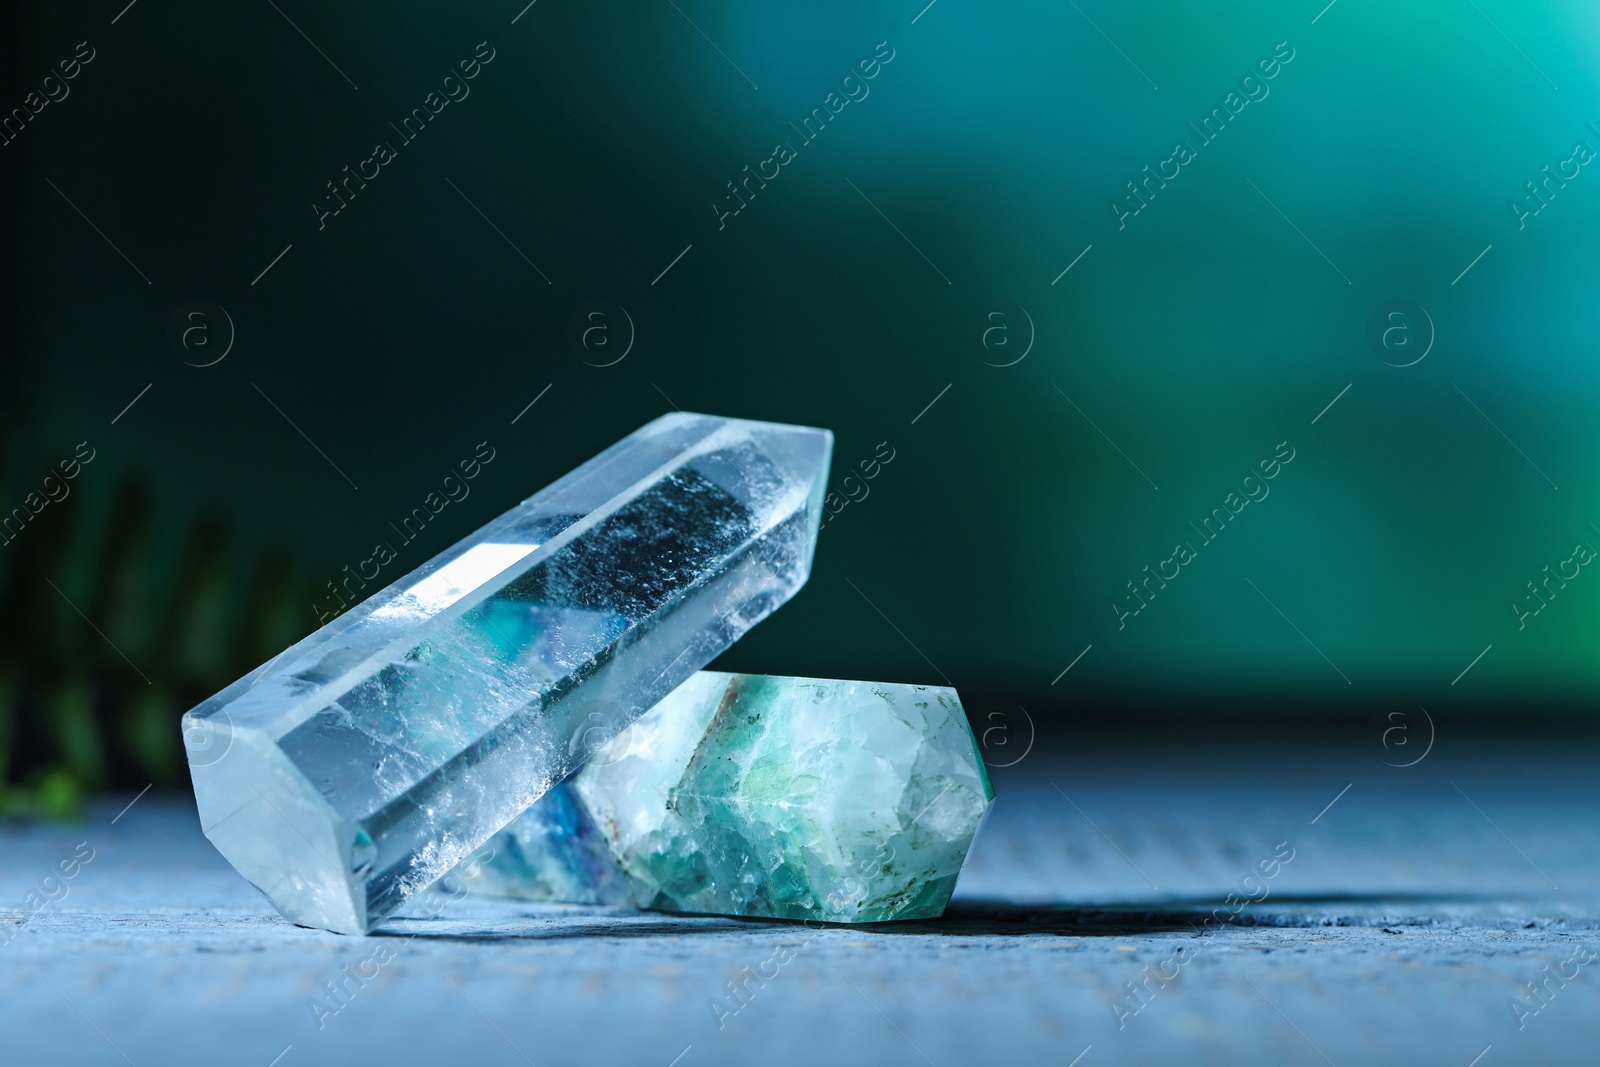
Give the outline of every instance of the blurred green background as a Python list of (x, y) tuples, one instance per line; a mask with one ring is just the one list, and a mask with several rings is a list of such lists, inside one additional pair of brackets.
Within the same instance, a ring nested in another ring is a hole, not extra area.
[[(1419, 705), (1459, 721), (1588, 714), (1599, 681), (1600, 579), (1570, 560), (1579, 541), (1600, 546), (1595, 415), (1600, 173), (1573, 158), (1577, 142), (1598, 150), (1600, 14), (1579, 3), (1197, 4), (895, 2), (719, 5), (702, 1), (327, 4), (101, 1), (5, 8), (0, 97), (13, 116), (0, 151), (4, 448), (0, 503), (29, 519), (0, 550), (0, 746), (11, 808), (66, 806), (80, 789), (185, 787), (178, 714), (315, 626), (328, 581), (355, 564), (484, 440), (497, 457), (386, 574), (395, 578), (631, 430), (672, 408), (832, 427), (837, 498), (807, 590), (722, 659), (725, 669), (956, 684), (975, 717), (1024, 708), (1042, 739), (1096, 728), (1372, 720)], [(1198, 525), (1284, 442), (1295, 458), (1208, 544)], [(338, 213), (330, 187), (382, 143), (396, 154)], [(1171, 582), (1128, 590), (1184, 541), (1195, 554)], [(729, 191), (783, 142), (795, 153), (772, 180)], [(413, 138), (397, 128), (431, 93), (456, 95)], [(67, 484), (58, 469), (83, 441), (95, 457)], [(474, 55), (491, 57), (469, 82), (443, 80)], [(1227, 123), (1209, 144), (1196, 127), (1216, 108)]]

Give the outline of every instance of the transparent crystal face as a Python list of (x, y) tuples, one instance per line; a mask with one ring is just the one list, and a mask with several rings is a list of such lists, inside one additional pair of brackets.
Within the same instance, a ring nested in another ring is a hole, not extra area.
[(832, 435), (808, 428), (679, 414), (654, 421), (185, 715), (185, 733), (203, 826), (215, 845), (291, 920), (345, 932), (363, 932), (425, 888), (584, 761), (596, 748), (794, 594), (809, 573)]
[(591, 905), (632, 905), (632, 899), (624, 873), (584, 803), (575, 795), (570, 778), (553, 787), (525, 813), (492, 838), (481, 852), (482, 862), (466, 861), (454, 871), (473, 893), (490, 896)]
[[(603, 849), (626, 878), (630, 897), (640, 906), (673, 911), (845, 922), (934, 917), (942, 913), (975, 836), (992, 803), (993, 791), (956, 693), (948, 688), (701, 672), (687, 681), (609, 744), (555, 796), (542, 800), (491, 842), (495, 855), (477, 875), (480, 890), (492, 894), (584, 902), (617, 902), (611, 869), (592, 874)], [(565, 819), (555, 807), (576, 803), (580, 811)]]

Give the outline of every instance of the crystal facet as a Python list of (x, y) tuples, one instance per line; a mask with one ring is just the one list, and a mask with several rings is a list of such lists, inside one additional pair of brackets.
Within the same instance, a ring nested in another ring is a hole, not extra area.
[[(625, 903), (668, 911), (846, 922), (935, 917), (942, 913), (978, 828), (991, 806), (993, 792), (956, 692), (950, 688), (702, 672), (689, 679), (596, 754), (590, 763), (490, 842), (495, 855), (474, 877), (475, 892), (583, 903)], [(608, 852), (627, 879), (627, 896), (601, 860)]]
[(826, 430), (678, 413), (650, 423), (189, 712), (183, 727), (203, 830), (225, 857), (295, 923), (363, 934), (460, 862), (626, 726), (794, 594), (809, 574), (833, 439)]
[(526, 812), (494, 837), (474, 857), (490, 857), (478, 863), (469, 857), (455, 871), (473, 894), (589, 905), (627, 905), (633, 903), (626, 877), (584, 802), (577, 797), (570, 778), (552, 787)]

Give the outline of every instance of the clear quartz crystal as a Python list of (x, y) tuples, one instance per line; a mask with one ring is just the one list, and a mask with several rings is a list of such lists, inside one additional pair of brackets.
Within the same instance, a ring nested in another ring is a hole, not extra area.
[[(993, 791), (955, 690), (937, 687), (702, 672), (696, 674), (603, 748), (580, 772), (489, 842), (495, 855), (475, 873), (463, 871), (474, 890), (488, 894), (584, 903), (624, 903), (670, 911), (847, 922), (936, 917), (942, 913), (973, 840), (992, 803)], [(616, 868), (626, 877), (626, 893), (616, 880)], [(609, 849), (612, 868), (598, 860)]]
[(626, 726), (793, 595), (809, 574), (833, 442), (826, 430), (677, 413), (655, 420), (184, 715), (184, 733), (203, 831), (225, 857), (293, 922), (347, 933), (365, 933), (454, 867)]
[(481, 895), (589, 905), (631, 905), (632, 899), (624, 873), (584, 803), (576, 796), (571, 778), (552, 787), (526, 812), (490, 840), (487, 845), (457, 867), (456, 872), (468, 892)]

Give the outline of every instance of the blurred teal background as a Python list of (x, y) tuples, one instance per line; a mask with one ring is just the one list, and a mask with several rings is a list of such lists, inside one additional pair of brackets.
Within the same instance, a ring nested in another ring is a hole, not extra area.
[[(629, 431), (672, 408), (832, 427), (836, 500), (808, 589), (718, 663), (725, 669), (956, 684), (975, 717), (1026, 709), (1041, 738), (1158, 722), (1202, 728), (1247, 715), (1284, 730), (1314, 720), (1368, 724), (1420, 704), (1441, 721), (1589, 715), (1599, 681), (1600, 579), (1571, 559), (1579, 542), (1600, 546), (1595, 414), (1600, 171), (1571, 159), (1577, 142), (1600, 151), (1599, 14), (1579, 3), (1104, 4), (601, 2), (217, 5), (98, 2), (12, 5), (4, 14), (3, 107), (61, 96), (14, 121), (0, 154), (3, 197), (3, 505), (10, 512), (84, 441), (95, 459), (0, 552), (4, 601), (0, 691), (12, 805), (65, 804), (79, 787), (184, 786), (177, 714), (314, 626), (326, 590), (485, 440), (497, 457), (387, 573), (393, 579)], [(1209, 545), (1194, 529), (1286, 441), (1294, 457)], [(380, 142), (397, 154), (336, 216), (329, 186)], [(1113, 207), (1181, 142), (1195, 153), (1135, 216)], [(735, 216), (729, 187), (783, 143), (796, 154)], [(186, 349), (169, 325), (194, 300), (224, 309), (235, 338), (218, 363), (229, 326), (210, 309)], [(464, 92), (408, 143), (395, 127), (432, 93)], [(1390, 350), (1368, 341), (1373, 313), (1397, 299), (1426, 312), (1391, 322)], [(1196, 555), (1169, 583), (1129, 591), (1185, 541)], [(82, 43), (94, 53), (69, 82), (43, 80)], [(809, 144), (795, 127), (829, 106), (841, 108)], [(473, 54), (493, 56), (467, 83), (443, 81)], [(1216, 108), (1229, 120), (1210, 144), (1193, 128)]]

